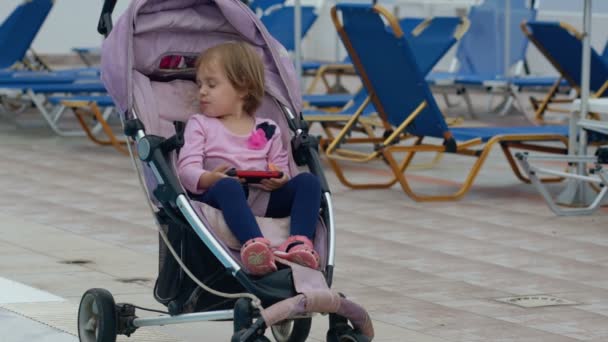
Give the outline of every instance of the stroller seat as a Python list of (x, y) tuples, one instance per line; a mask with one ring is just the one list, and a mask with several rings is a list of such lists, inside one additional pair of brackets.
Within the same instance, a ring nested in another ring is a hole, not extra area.
[[(199, 113), (197, 97), (198, 88), (193, 81), (178, 79), (166, 82), (154, 81), (137, 71), (134, 75), (135, 92), (134, 96), (136, 103), (140, 104), (140, 111), (147, 113), (140, 116), (148, 134), (153, 134), (167, 139), (176, 134), (175, 122), (186, 123), (192, 114)], [(221, 211), (196, 200), (191, 200), (190, 202), (204, 222), (210, 228), (226, 250), (230, 252), (240, 263), (240, 245), (226, 224)], [(277, 247), (287, 239), (289, 230), (289, 217), (280, 219), (256, 216), (258, 222), (263, 234), (271, 241), (271, 247)], [(325, 266), (327, 262), (327, 230), (321, 218), (318, 222), (314, 241), (315, 249), (319, 252), (321, 266)], [(254, 203), (254, 211), (258, 214), (266, 209), (260, 208), (258, 204)], [(170, 158), (174, 170), (177, 155), (172, 153)], [(272, 99), (268, 96), (264, 100), (267, 106), (272, 105)], [(262, 108), (259, 112), (264, 113)], [(290, 146), (288, 143), (283, 146)]]

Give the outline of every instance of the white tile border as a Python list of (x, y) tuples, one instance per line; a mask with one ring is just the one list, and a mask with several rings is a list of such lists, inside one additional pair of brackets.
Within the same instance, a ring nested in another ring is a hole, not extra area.
[(49, 293), (29, 286), (12, 280), (0, 277), (0, 304), (24, 303), (39, 302), (60, 302), (66, 300), (62, 298)]

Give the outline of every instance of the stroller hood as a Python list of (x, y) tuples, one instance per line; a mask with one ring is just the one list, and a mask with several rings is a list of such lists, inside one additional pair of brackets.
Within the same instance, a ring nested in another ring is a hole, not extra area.
[(133, 74), (135, 70), (147, 76), (156, 71), (160, 57), (172, 54), (197, 55), (205, 49), (227, 40), (243, 40), (251, 44), (262, 56), (266, 73), (266, 92), (295, 113), (301, 112), (301, 96), (293, 64), (286, 50), (271, 36), (252, 11), (244, 4), (238, 0), (133, 0), (128, 8), (116, 23), (113, 29), (103, 44), (101, 66), (102, 74), (101, 78), (118, 109), (122, 113), (133, 107)]

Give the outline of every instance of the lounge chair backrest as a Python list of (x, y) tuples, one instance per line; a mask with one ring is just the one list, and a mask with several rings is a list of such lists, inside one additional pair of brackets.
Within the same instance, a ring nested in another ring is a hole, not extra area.
[[(432, 17), (424, 25), (425, 19), (419, 18), (405, 18), (399, 20), (399, 25), (403, 31), (406, 38), (409, 42), (419, 67), (420, 72), (426, 76), (458, 39), (458, 34), (457, 32), (459, 25), (464, 24), (463, 19), (456, 17)], [(357, 108), (361, 106), (369, 94), (363, 88), (355, 94), (352, 104), (342, 112), (345, 114), (354, 114)], [(371, 103), (364, 110), (364, 116), (377, 112)], [(416, 28), (423, 24), (424, 30), (417, 32)], [(392, 29), (387, 25), (387, 31), (392, 34)], [(347, 56), (349, 64), (351, 59)]]
[(604, 59), (604, 60), (608, 62), (608, 41), (607, 41), (604, 47), (603, 51), (602, 56)]
[[(420, 72), (415, 56), (408, 41), (403, 34), (397, 21), (381, 7), (364, 4), (338, 4), (332, 10), (332, 17), (343, 42), (349, 53), (368, 93), (372, 94), (372, 100), (380, 116), (394, 126), (399, 125), (426, 100), (426, 107), (407, 128), (407, 132), (419, 136), (432, 136), (445, 139), (450, 134), (444, 119), (435, 102), (425, 79), (425, 75)], [(377, 11), (381, 12), (386, 18), (392, 18), (393, 22), (388, 21), (396, 35), (388, 31), (385, 26)], [(342, 16), (342, 23), (338, 18), (338, 10)]]
[(0, 27), (0, 69), (8, 68), (21, 61), (25, 56), (41, 26), (45, 20), (53, 5), (53, 0), (32, 0), (26, 1), (16, 7), (16, 8), (4, 21)]
[(284, 1), (282, 0), (254, 0), (249, 3), (249, 7), (255, 12), (257, 13), (258, 11), (262, 12), (270, 8), (270, 7), (280, 5), (284, 3)]
[(431, 72), (432, 69), (447, 52), (459, 39), (459, 27), (463, 23), (463, 19), (456, 17), (434, 17), (427, 23), (421, 23), (421, 25), (426, 25), (423, 30), (418, 33), (416, 27), (411, 30), (407, 30), (403, 24), (404, 20), (400, 21), (401, 26), (407, 38), (416, 57), (421, 72), (425, 75)]
[[(294, 26), (294, 6), (281, 6), (264, 14), (260, 19), (267, 29), (269, 33), (285, 47), (289, 51), (295, 51)], [(303, 39), (317, 18), (316, 10), (314, 6), (301, 6), (301, 24), (302, 22), (301, 33)]]
[[(543, 22), (538, 21), (522, 24), (522, 28), (526, 34), (528, 34), (530, 39), (560, 73), (573, 87), (580, 88), (581, 80), (582, 48), (582, 43), (580, 34), (574, 28), (567, 24), (558, 22)], [(591, 54), (590, 90), (595, 91), (599, 90), (608, 79), (608, 61), (604, 60), (593, 48)]]
[[(504, 0), (486, 0), (482, 5), (472, 7), (469, 16), (471, 26), (460, 42), (456, 54), (459, 65), (458, 74), (494, 76), (506, 75), (510, 70), (505, 70), (504, 56), (505, 52), (505, 9)], [(528, 41), (519, 29), (519, 24), (524, 20), (528, 21), (536, 19), (536, 9), (526, 7), (526, 0), (512, 0), (510, 14), (510, 37), (509, 68), (524, 60)]]

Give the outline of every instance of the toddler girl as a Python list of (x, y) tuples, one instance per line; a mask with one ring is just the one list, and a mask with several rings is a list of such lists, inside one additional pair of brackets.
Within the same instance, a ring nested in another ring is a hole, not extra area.
[[(177, 165), (179, 177), (184, 187), (205, 203), (221, 210), (229, 228), (242, 245), (240, 253), (245, 270), (254, 275), (262, 275), (277, 270), (273, 254), (291, 261), (315, 269), (319, 267), (319, 256), (313, 248), (313, 240), (320, 205), (321, 191), (318, 179), (310, 173), (301, 173), (293, 178), (289, 178), (288, 155), (282, 144), (280, 128), (272, 120), (257, 118), (255, 113), (264, 95), (264, 68), (261, 60), (251, 46), (241, 42), (230, 42), (210, 48), (200, 55), (196, 62), (196, 75), (199, 93), (200, 114), (195, 114), (188, 120), (184, 135), (185, 143), (180, 152)], [(265, 217), (291, 217), (289, 238), (275, 251), (270, 250), (269, 241), (263, 237), (247, 201), (250, 191), (269, 191), (270, 195)], [(264, 179), (259, 185), (244, 186), (241, 180), (225, 175), (230, 168), (241, 170), (283, 170), (283, 177), (279, 179)]]

